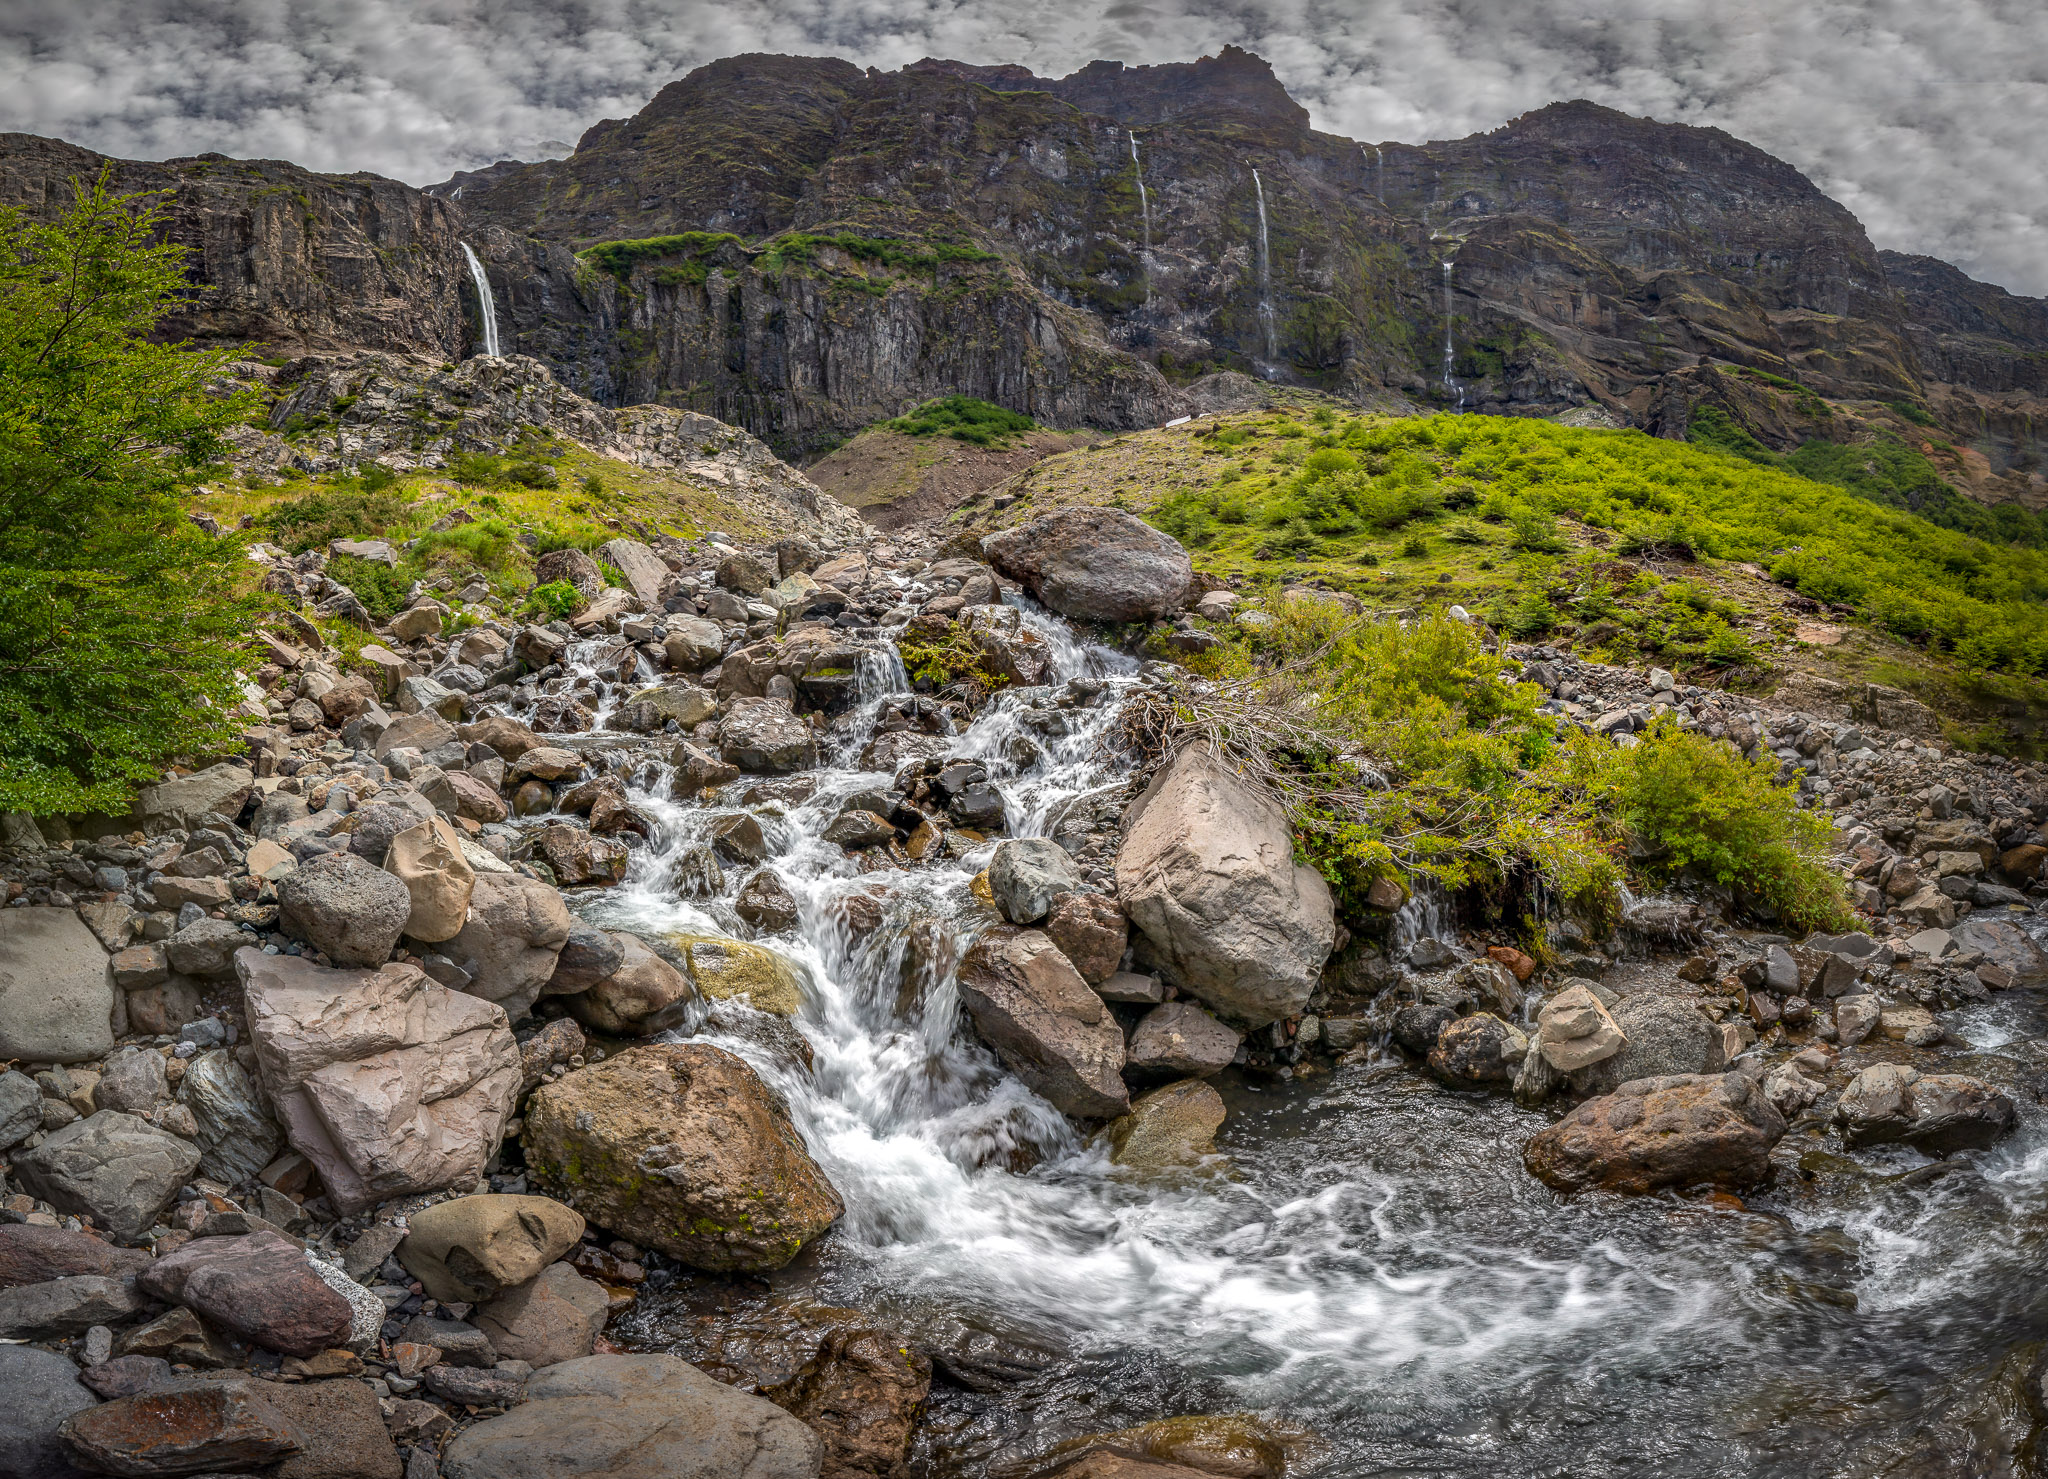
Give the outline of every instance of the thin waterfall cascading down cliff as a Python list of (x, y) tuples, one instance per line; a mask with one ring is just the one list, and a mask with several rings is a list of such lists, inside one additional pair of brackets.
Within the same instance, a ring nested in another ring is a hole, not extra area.
[(496, 319), (494, 299), (488, 277), (479, 259), (466, 242), (460, 244), (479, 298), (484, 340), (483, 355), (491, 357), (500, 357), (500, 344)]
[(1141, 205), (1142, 243), (1141, 264), (1145, 272), (1146, 286), (1146, 306), (1150, 306), (1152, 296), (1150, 279), (1152, 252), (1149, 207), (1149, 195), (1143, 176), (1139, 153), (1134, 131), (1127, 131), (1129, 144)]
[(1263, 333), (1264, 355), (1269, 362), (1277, 355), (1275, 316), (1271, 296), (1270, 250), (1267, 217), (1262, 184), (1258, 171), (1253, 169), (1259, 228), (1257, 266), (1259, 282), (1258, 310)]
[(1453, 371), (1454, 361), (1452, 308), (1452, 293), (1454, 264), (1452, 258), (1446, 257), (1442, 264), (1443, 278), (1443, 320), (1444, 328), (1442, 374), (1442, 384), (1453, 399), (1455, 409), (1462, 410), (1464, 397)]

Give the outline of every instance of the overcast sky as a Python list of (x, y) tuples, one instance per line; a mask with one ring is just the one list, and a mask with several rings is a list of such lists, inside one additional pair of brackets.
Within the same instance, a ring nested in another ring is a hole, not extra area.
[(588, 0), (0, 0), (0, 129), (53, 135), (124, 157), (160, 158), (206, 151), (290, 159), (326, 172), (369, 169), (418, 184), (577, 136), (597, 119), (633, 113), (664, 83), (710, 59), (748, 50), (832, 55), (889, 69), (924, 56), (1022, 64), (1058, 76), (1100, 56), (1135, 63), (1186, 60), (1235, 42), (1268, 58), (1320, 128), (1374, 142), (1451, 138), (1489, 128), (1547, 102), (1579, 96), (1665, 120), (1717, 125), (1794, 163), (1864, 220), (1878, 246), (1941, 256), (2017, 292), (2048, 293), (2048, 4), (2036, 0), (1250, 0)]

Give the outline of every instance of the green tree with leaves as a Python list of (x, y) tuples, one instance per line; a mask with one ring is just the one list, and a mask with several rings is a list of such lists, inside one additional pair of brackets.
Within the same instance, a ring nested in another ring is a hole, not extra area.
[(152, 330), (190, 292), (181, 272), (184, 250), (162, 240), (164, 202), (154, 194), (118, 195), (104, 172), (52, 221), (0, 208), (0, 812), (126, 811), (133, 787), (159, 779), (167, 761), (203, 753), (237, 734), (237, 652), (264, 600), (252, 588), (241, 542), (207, 535), (186, 519), (180, 500), (201, 468), (224, 454), (223, 431), (251, 413), (250, 401), (217, 386), (229, 351), (194, 352), (186, 345), (151, 342)]

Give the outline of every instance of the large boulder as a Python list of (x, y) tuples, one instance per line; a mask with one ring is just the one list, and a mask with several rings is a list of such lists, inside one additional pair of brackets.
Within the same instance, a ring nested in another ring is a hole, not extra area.
[(540, 1087), (527, 1103), (524, 1139), (527, 1166), (533, 1178), (600, 1226), (698, 1268), (759, 1272), (784, 1266), (843, 1213), (843, 1202), (809, 1155), (782, 1102), (741, 1059), (706, 1043), (637, 1046)]
[(1598, 1189), (1634, 1193), (1703, 1184), (1738, 1190), (1763, 1180), (1769, 1172), (1771, 1149), (1785, 1132), (1786, 1123), (1756, 1079), (1741, 1073), (1675, 1075), (1628, 1081), (1610, 1094), (1584, 1102), (1530, 1140), (1524, 1150), (1526, 1169), (1550, 1186), (1563, 1191)]
[(245, 950), (237, 959), (260, 1076), (293, 1147), (315, 1164), (337, 1210), (346, 1216), (386, 1198), (434, 1190), (477, 1176), (497, 1148), (521, 1084), (520, 1056), (502, 1009), (471, 995), (444, 988), (411, 964), (390, 964), (378, 970), (329, 970), (299, 958)]
[(0, 1059), (71, 1063), (105, 1055), (114, 1044), (112, 1020), (116, 994), (106, 949), (72, 908), (28, 908), (0, 910)]
[(795, 715), (789, 704), (778, 698), (736, 698), (719, 726), (722, 758), (744, 772), (758, 774), (781, 774), (804, 768), (816, 762), (815, 738), (809, 725)]
[(1925, 1075), (1902, 1064), (1876, 1064), (1857, 1073), (1836, 1105), (1835, 1117), (1850, 1147), (1903, 1142), (1930, 1155), (1945, 1156), (1961, 1150), (1987, 1148), (2012, 1130), (2018, 1117), (2013, 1101), (2001, 1091), (1970, 1077), (1948, 1074)]
[(668, 579), (670, 572), (660, 556), (644, 543), (626, 538), (613, 538), (599, 547), (598, 556), (618, 569), (635, 595), (651, 608), (659, 609), (662, 585)]
[(243, 766), (223, 762), (193, 774), (144, 788), (137, 796), (136, 813), (143, 821), (145, 830), (154, 831), (175, 827), (191, 829), (204, 825), (209, 819), (235, 821), (254, 790), (255, 774)]
[(1068, 853), (1055, 842), (1041, 838), (1005, 840), (996, 847), (988, 869), (988, 884), (999, 912), (1011, 925), (1036, 925), (1048, 917), (1058, 896), (1080, 890), (1083, 882)]
[(1177, 1001), (1154, 1006), (1138, 1023), (1130, 1038), (1127, 1055), (1130, 1068), (1148, 1073), (1205, 1076), (1221, 1071), (1234, 1061), (1242, 1040), (1241, 1034), (1219, 1022), (1193, 1003)]
[(1221, 1013), (1257, 1027), (1303, 1010), (1335, 941), (1336, 921), (1330, 890), (1317, 871), (1294, 860), (1293, 833), (1274, 799), (1235, 775), (1212, 749), (1192, 746), (1156, 775), (1132, 810), (1115, 865), (1119, 902), (1148, 945), (1152, 959), (1173, 981)]
[(421, 1282), (430, 1297), (445, 1302), (478, 1303), (495, 1297), (504, 1289), (530, 1281), (575, 1246), (586, 1228), (583, 1216), (552, 1198), (526, 1195), (479, 1194), (438, 1203), (413, 1214), (397, 1259)]
[(1689, 999), (1642, 991), (1621, 999), (1612, 1010), (1609, 1018), (1624, 1040), (1616, 1051), (1569, 1073), (1572, 1086), (1581, 1095), (1601, 1095), (1633, 1080), (1680, 1075), (1713, 1074), (1726, 1067), (1722, 1032)]
[(1125, 1114), (1130, 1104), (1123, 1079), (1124, 1035), (1105, 1005), (1043, 932), (1000, 926), (982, 935), (961, 962), (958, 974), (958, 994), (979, 1035), (1014, 1074), (1062, 1112), (1085, 1118), (1103, 1118)]
[(1538, 1045), (1549, 1068), (1559, 1073), (1571, 1073), (1612, 1057), (1629, 1044), (1627, 1038), (1596, 994), (1586, 986), (1575, 984), (1547, 1000), (1539, 1012)]
[(632, 935), (622, 934), (615, 937), (620, 947), (621, 960), (616, 969), (567, 1001), (571, 1012), (585, 1027), (614, 1036), (649, 1036), (680, 1024), (697, 996), (688, 977)]
[(1077, 619), (1120, 622), (1158, 619), (1181, 608), (1192, 580), (1192, 567), (1185, 549), (1175, 540), (1128, 513), (1112, 509), (1077, 506), (1057, 510), (1026, 525), (987, 536), (982, 549), (995, 568), (1021, 582), (1050, 609)]
[(468, 992), (501, 1005), (512, 1021), (525, 1016), (548, 985), (574, 922), (558, 890), (541, 881), (518, 874), (479, 873), (473, 883), (469, 916), (461, 930), (442, 945), (442, 952), (471, 974)]
[(406, 887), (411, 903), (403, 934), (427, 944), (445, 941), (457, 934), (466, 922), (476, 874), (463, 852), (459, 833), (449, 821), (439, 817), (394, 835), (383, 866)]
[(542, 1479), (546, 1476), (584, 1475), (606, 1479), (818, 1479), (822, 1457), (821, 1440), (807, 1425), (770, 1402), (718, 1382), (682, 1360), (665, 1354), (591, 1356), (544, 1368), (527, 1383), (524, 1402), (505, 1415), (464, 1429), (446, 1448), (439, 1463), (442, 1479)]
[(241, 1235), (197, 1238), (157, 1259), (136, 1277), (139, 1287), (158, 1298), (187, 1307), (217, 1327), (255, 1345), (287, 1355), (306, 1356), (349, 1343), (353, 1322), (352, 1304), (318, 1275), (299, 1245), (279, 1233), (261, 1230)]
[(373, 863), (348, 851), (319, 855), (277, 884), (280, 926), (286, 934), (322, 952), (337, 966), (375, 966), (387, 960), (406, 926), (413, 906), (407, 884)]
[(124, 1239), (135, 1239), (148, 1230), (199, 1166), (200, 1154), (196, 1147), (130, 1114), (106, 1109), (54, 1131), (40, 1145), (12, 1157), (14, 1177), (33, 1195), (51, 1203), (61, 1212), (91, 1215), (97, 1225)]

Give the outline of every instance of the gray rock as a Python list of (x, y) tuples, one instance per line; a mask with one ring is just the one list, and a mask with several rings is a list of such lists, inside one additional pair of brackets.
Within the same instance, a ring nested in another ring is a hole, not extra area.
[(552, 1475), (576, 1475), (583, 1479), (817, 1479), (824, 1454), (819, 1436), (795, 1417), (767, 1401), (718, 1382), (678, 1358), (664, 1355), (613, 1355), (573, 1359), (537, 1373), (527, 1382), (524, 1403), (505, 1415), (463, 1430), (445, 1449), (441, 1464), (443, 1479), (538, 1479)]
[(71, 908), (27, 908), (0, 910), (0, 1058), (69, 1063), (102, 1056), (113, 1046), (114, 986), (105, 948)]
[(10, 1070), (0, 1074), (0, 1150), (8, 1150), (41, 1127), (41, 1093), (33, 1080), (18, 1071)]
[(386, 962), (403, 931), (412, 908), (411, 895), (403, 881), (365, 859), (345, 851), (316, 857), (277, 885), (281, 929), (289, 936), (323, 952), (337, 966), (375, 966)]
[(724, 638), (721, 628), (714, 622), (698, 617), (672, 617), (668, 622), (664, 651), (669, 667), (680, 671), (696, 672), (718, 661), (723, 652)]
[(105, 1109), (54, 1132), (42, 1144), (13, 1158), (14, 1173), (26, 1189), (64, 1212), (91, 1215), (99, 1225), (121, 1238), (134, 1239), (148, 1229), (199, 1167), (198, 1149), (130, 1114)]
[(255, 777), (248, 768), (223, 762), (200, 772), (143, 789), (137, 797), (136, 811), (150, 832), (169, 827), (197, 828), (211, 818), (235, 821), (253, 790)]
[(737, 698), (719, 725), (721, 757), (745, 772), (759, 774), (780, 774), (800, 769), (816, 761), (815, 739), (809, 725), (795, 716), (787, 701), (767, 698)]
[(1177, 1001), (1156, 1006), (1141, 1019), (1131, 1035), (1126, 1055), (1129, 1068), (1150, 1072), (1208, 1076), (1232, 1064), (1242, 1041), (1240, 1034), (1221, 1023), (1193, 1003)]
[(984, 537), (983, 550), (995, 568), (1025, 584), (1049, 609), (1079, 619), (1118, 622), (1152, 619), (1171, 614), (1182, 605), (1193, 576), (1188, 554), (1176, 541), (1132, 515), (1115, 509), (1076, 506), (1060, 509), (1031, 523)]
[(88, 1479), (71, 1461), (71, 1455), (58, 1436), (58, 1428), (71, 1415), (97, 1405), (99, 1399), (78, 1380), (78, 1369), (70, 1359), (53, 1352), (29, 1346), (0, 1346), (0, 1473), (25, 1479)]
[(1628, 1041), (1617, 1053), (1570, 1074), (1573, 1088), (1582, 1095), (1603, 1095), (1632, 1080), (1719, 1072), (1726, 1064), (1719, 1030), (1688, 999), (1642, 992), (1621, 999), (1609, 1015)]
[(1963, 1075), (1925, 1075), (1899, 1064), (1878, 1064), (1858, 1072), (1838, 1102), (1834, 1118), (1842, 1128), (1845, 1143), (1852, 1147), (1891, 1143), (1906, 1143), (1930, 1155), (1945, 1156), (1961, 1150), (1986, 1148), (2011, 1131), (2017, 1120), (2016, 1107), (2002, 1091)]
[(1084, 882), (1068, 854), (1058, 843), (1042, 838), (1006, 840), (997, 846), (989, 866), (988, 881), (999, 911), (1008, 922), (1018, 925), (1036, 925), (1050, 914), (1056, 895), (1081, 890)]
[(66, 1277), (0, 1290), (0, 1338), (38, 1340), (80, 1335), (97, 1325), (121, 1323), (144, 1311), (150, 1301), (136, 1291), (132, 1279), (87, 1274)]
[(1800, 989), (1799, 969), (1797, 963), (1783, 945), (1772, 945), (1767, 950), (1765, 960), (1765, 988), (1778, 995), (1792, 994)]
[(95, 1103), (99, 1108), (117, 1110), (146, 1116), (154, 1107), (170, 1096), (163, 1056), (154, 1050), (130, 1049), (117, 1053), (106, 1061), (95, 1091)]
[(1330, 891), (1318, 872), (1294, 860), (1292, 830), (1276, 801), (1241, 780), (1211, 750), (1190, 747), (1156, 775), (1132, 810), (1115, 866), (1119, 903), (1148, 943), (1152, 959), (1170, 979), (1222, 1014), (1255, 1027), (1297, 1013), (1305, 1006), (1335, 941), (1336, 921)]
[(2011, 921), (1973, 916), (1956, 925), (1951, 934), (1956, 950), (1967, 953), (1982, 953), (1988, 961), (2009, 971), (2018, 985), (2038, 984), (2048, 980), (2048, 951), (2029, 933)]
[(551, 1264), (531, 1281), (508, 1290), (477, 1310), (475, 1322), (502, 1358), (522, 1360), (539, 1369), (589, 1355), (609, 1313), (609, 1298), (604, 1290), (566, 1263)]
[(182, 975), (206, 979), (222, 979), (233, 974), (233, 956), (237, 950), (257, 943), (255, 938), (227, 920), (202, 918), (183, 927), (165, 943), (167, 959), (172, 970)]
[(983, 935), (963, 959), (958, 972), (958, 994), (978, 1033), (1021, 1080), (1064, 1113), (1095, 1119), (1128, 1112), (1128, 1092), (1120, 1076), (1124, 1060), (1123, 1034), (1101, 1000), (1043, 932), (1001, 926)]
[(1788, 1124), (1806, 1111), (1825, 1091), (1825, 1085), (1804, 1076), (1796, 1065), (1788, 1061), (1777, 1064), (1764, 1075), (1762, 1082), (1763, 1091)]
[(176, 1097), (192, 1112), (197, 1128), (203, 1173), (230, 1186), (253, 1178), (285, 1145), (283, 1132), (269, 1114), (254, 1082), (229, 1051), (217, 1050), (197, 1054), (189, 1063)]
[(1844, 1047), (1857, 1046), (1868, 1038), (1881, 1020), (1882, 1008), (1876, 996), (1865, 993), (1841, 997), (1836, 1003), (1834, 1016), (1838, 1042)]
[(441, 951), (472, 976), (468, 992), (501, 1005), (511, 1021), (530, 1013), (534, 1001), (548, 989), (574, 922), (558, 890), (539, 880), (515, 874), (479, 873), (474, 883), (468, 920), (461, 931), (441, 946)]

